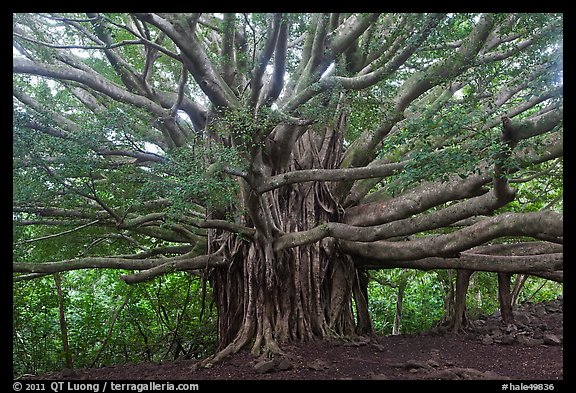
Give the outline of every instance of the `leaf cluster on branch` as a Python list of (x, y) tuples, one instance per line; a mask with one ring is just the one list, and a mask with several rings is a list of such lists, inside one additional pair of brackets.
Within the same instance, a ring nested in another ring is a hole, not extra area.
[[(84, 267), (141, 270), (123, 277), (126, 282), (137, 282), (180, 270), (195, 272), (232, 263), (224, 251), (208, 247), (208, 234), (223, 231), (248, 241), (264, 241), (267, 252), (283, 252), (330, 238), (355, 260), (356, 267), (471, 268), (479, 270), (535, 273), (562, 271), (561, 250), (536, 255), (479, 257), (474, 248), (511, 238), (563, 244), (561, 182), (555, 181), (555, 198), (539, 195), (542, 211), (507, 213), (507, 207), (530, 187), (511, 188), (517, 179), (561, 178), (561, 170), (536, 172), (537, 165), (552, 163), (561, 169), (563, 152), (562, 16), (553, 14), (297, 14), (199, 13), (65, 14), (14, 14), (13, 35), (13, 174), (14, 270), (17, 280)], [(337, 205), (334, 221), (281, 228), (274, 202), (303, 190), (320, 193)], [(38, 243), (59, 237), (74, 239), (75, 254), (38, 258), (34, 248)], [(97, 247), (92, 243), (104, 238), (115, 246)], [(120, 256), (127, 245), (138, 252)]]

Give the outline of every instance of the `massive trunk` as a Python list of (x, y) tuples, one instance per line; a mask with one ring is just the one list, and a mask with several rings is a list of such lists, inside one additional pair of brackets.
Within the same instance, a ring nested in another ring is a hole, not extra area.
[[(360, 333), (370, 333), (371, 326), (367, 310), (366, 280), (362, 272), (357, 272), (351, 257), (341, 252), (333, 239), (327, 238), (317, 242), (277, 252), (273, 250), (272, 244), (275, 233), (304, 231), (323, 223), (340, 220), (343, 211), (331, 193), (330, 184), (323, 182), (306, 182), (279, 188), (256, 197), (245, 185), (242, 193), (247, 214), (241, 218), (242, 224), (256, 227), (256, 235), (251, 239), (215, 230), (209, 232), (209, 251), (213, 252), (223, 247), (226, 258), (232, 263), (228, 267), (212, 271), (211, 279), (218, 313), (219, 352), (211, 362), (249, 346), (254, 354), (265, 353), (269, 355), (281, 353), (280, 344), (293, 341), (304, 341), (329, 336), (354, 334), (356, 327), (353, 308), (353, 299), (356, 294)], [(259, 170), (268, 175), (292, 170), (318, 168), (335, 168), (339, 163), (341, 145), (337, 132), (326, 130), (322, 132), (308, 130), (295, 145), (285, 167), (280, 169), (262, 159)]]

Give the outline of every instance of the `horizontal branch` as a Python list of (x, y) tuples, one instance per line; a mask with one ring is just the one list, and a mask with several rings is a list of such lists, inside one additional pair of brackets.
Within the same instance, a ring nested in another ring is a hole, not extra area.
[(167, 161), (164, 157), (155, 153), (144, 152), (125, 150), (96, 149), (96, 152), (103, 156), (118, 156), (135, 158), (138, 163), (150, 161), (155, 162), (161, 163)]
[(555, 271), (551, 272), (547, 271), (541, 271), (531, 272), (529, 273), (530, 275), (539, 277), (561, 283), (563, 282), (563, 270), (559, 270), (561, 271)]
[(532, 255), (543, 254), (560, 253), (564, 250), (562, 244), (553, 243), (545, 241), (535, 241), (533, 242), (507, 243), (486, 245), (475, 247), (468, 251), (475, 254), (500, 255)]
[(32, 273), (28, 274), (24, 274), (13, 277), (13, 281), (15, 282), (22, 281), (27, 281), (43, 277), (49, 275), (48, 273)]
[[(481, 175), (471, 175), (464, 179), (458, 177), (445, 183), (437, 182), (426, 182), (394, 198), (383, 201), (368, 203), (348, 208), (344, 217), (344, 222), (351, 225), (364, 226), (381, 224), (412, 215), (449, 201), (480, 195), (487, 190), (481, 187), (492, 181), (493, 173), (492, 167), (488, 162), (485, 167), (480, 165)], [(548, 161), (563, 156), (563, 141), (562, 136), (555, 133), (545, 136), (542, 145), (535, 146), (531, 145), (514, 149), (518, 167), (509, 173), (513, 173), (518, 169)]]
[(40, 45), (51, 48), (60, 49), (73, 49), (96, 50), (104, 50), (111, 49), (127, 45), (144, 44), (144, 41), (139, 39), (133, 40), (126, 40), (118, 42), (108, 45), (89, 45), (67, 44), (54, 44), (33, 39), (24, 35), (13, 32), (13, 36), (35, 44)]
[[(214, 266), (221, 265), (225, 261), (219, 256), (199, 255), (193, 250), (185, 254), (169, 258), (164, 257), (156, 258), (140, 259), (138, 255), (150, 255), (153, 251), (152, 249), (141, 254), (136, 254), (131, 256), (113, 257), (90, 257), (50, 262), (37, 263), (17, 262), (13, 262), (13, 273), (31, 273), (36, 274), (39, 278), (43, 275), (75, 270), (88, 269), (115, 269), (151, 271), (148, 273), (134, 275), (134, 278), (123, 279), (127, 282), (137, 282), (163, 274), (173, 271), (199, 269), (208, 266)], [(162, 251), (170, 251), (167, 248)]]
[(507, 236), (526, 236), (561, 243), (563, 236), (563, 218), (561, 214), (550, 211), (542, 211), (526, 213), (506, 213), (492, 217), (470, 226), (448, 234), (419, 238), (408, 241), (379, 241), (368, 243), (345, 241), (339, 241), (340, 245), (345, 252), (376, 261), (381, 261), (376, 263), (386, 264), (395, 261), (406, 261), (439, 256), (452, 258), (465, 251), (494, 239)]
[(117, 255), (116, 258), (135, 259), (143, 259), (158, 255), (173, 254), (188, 254), (194, 250), (194, 245), (178, 245), (175, 246), (158, 247), (146, 250), (135, 254)]
[(162, 275), (177, 271), (193, 270), (211, 267), (216, 267), (229, 264), (221, 255), (201, 255), (193, 258), (178, 260), (173, 260), (146, 270), (137, 273), (126, 275), (122, 275), (121, 279), (128, 284), (132, 284), (140, 282), (147, 281)]
[(426, 182), (392, 199), (379, 202), (368, 203), (348, 208), (344, 217), (344, 222), (351, 225), (360, 226), (367, 226), (380, 224), (407, 217), (421, 212), (449, 201), (478, 196), (488, 192), (482, 186), (491, 181), (491, 175), (472, 175), (464, 179), (456, 178), (445, 183), (437, 182)]
[(331, 169), (312, 169), (289, 172), (270, 177), (267, 181), (258, 187), (257, 192), (262, 193), (290, 184), (311, 181), (343, 181), (390, 176), (396, 171), (401, 169), (405, 166), (406, 162), (395, 163), (357, 168)]
[[(215, 220), (217, 219), (208, 220), (196, 219), (188, 217), (181, 217), (178, 222), (199, 228), (206, 229), (217, 229), (224, 230), (235, 233), (240, 233), (246, 236), (253, 237), (255, 233), (254, 228), (249, 228), (224, 220)], [(167, 215), (161, 211), (156, 213), (150, 213), (145, 215), (132, 218), (128, 220), (124, 220), (118, 227), (122, 229), (141, 226), (142, 224), (157, 221), (164, 221)]]
[(343, 240), (366, 242), (374, 241), (394, 237), (410, 235), (416, 233), (443, 227), (468, 217), (483, 214), (488, 214), (512, 201), (515, 195), (515, 191), (509, 190), (504, 199), (492, 192), (452, 205), (444, 209), (428, 214), (411, 217), (375, 226), (362, 227), (332, 222), (326, 223), (307, 231), (297, 232), (284, 235), (277, 239), (274, 245), (276, 251), (314, 242), (326, 237), (332, 237)]
[(36, 238), (24, 240), (16, 243), (13, 245), (20, 245), (34, 242), (53, 238), (68, 234), (79, 230), (97, 223), (101, 220), (95, 220), (88, 223), (79, 226), (75, 228), (54, 234), (43, 236)]
[(477, 254), (462, 253), (459, 258), (430, 257), (417, 260), (403, 261), (392, 261), (380, 262), (373, 259), (363, 258), (359, 260), (361, 265), (368, 269), (372, 268), (379, 269), (384, 267), (389, 268), (395, 268), (400, 267), (424, 270), (441, 269), (464, 269), (478, 271), (500, 272), (513, 273), (527, 273), (542, 276), (546, 273), (553, 273), (563, 269), (563, 253), (544, 254), (525, 256), (500, 256)]
[(239, 233), (246, 236), (252, 238), (255, 236), (256, 230), (252, 228), (245, 227), (241, 225), (224, 220), (210, 219), (212, 220), (203, 220), (188, 218), (184, 218), (183, 221), (184, 222), (199, 228), (208, 229), (217, 229), (224, 230), (235, 233)]
[(12, 213), (28, 213), (37, 215), (43, 217), (62, 217), (84, 219), (100, 219), (104, 220), (108, 218), (108, 213), (101, 211), (96, 211), (90, 212), (73, 209), (37, 206), (13, 206)]
[(38, 75), (56, 79), (75, 81), (85, 85), (114, 99), (123, 102), (135, 105), (142, 108), (147, 109), (156, 114), (162, 116), (166, 115), (163, 108), (147, 98), (129, 92), (98, 74), (89, 73), (85, 71), (73, 68), (48, 64), (35, 63), (29, 60), (16, 57), (13, 57), (13, 72), (18, 73)]
[[(167, 214), (163, 212), (155, 212), (141, 215), (131, 214), (119, 220), (119, 222), (112, 224), (115, 228), (124, 229), (134, 229), (149, 236), (158, 237), (170, 241), (182, 241), (187, 242), (191, 239), (179, 239), (166, 238), (167, 233), (163, 230), (163, 235), (153, 232), (161, 228), (150, 226), (143, 227), (145, 224), (156, 223), (164, 223)], [(13, 207), (13, 212), (24, 212), (38, 215), (42, 217), (65, 217), (87, 219), (92, 219), (94, 222), (87, 223), (90, 225), (100, 222), (102, 226), (111, 226), (110, 221), (107, 221), (108, 213), (101, 211), (90, 213), (84, 212), (79, 210), (29, 206)], [(253, 237), (255, 233), (254, 229), (224, 220), (207, 220), (184, 216), (177, 220), (180, 223), (204, 229), (218, 229), (241, 234), (248, 237)], [(87, 227), (86, 222), (77, 222), (53, 220), (49, 221), (30, 220), (24, 221), (15, 220), (16, 225), (66, 225), (77, 224)], [(139, 208), (151, 209), (154, 208), (164, 208), (170, 205), (169, 201), (163, 200), (157, 200), (145, 203), (141, 206), (134, 205), (132, 210)]]
[(13, 273), (45, 273), (50, 274), (60, 272), (75, 270), (99, 268), (137, 270), (140, 269), (148, 269), (167, 262), (167, 258), (147, 259), (135, 259), (108, 257), (89, 257), (83, 258), (51, 262), (37, 263), (13, 262)]
[(51, 219), (53, 220), (45, 219), (37, 219), (21, 220), (13, 220), (13, 225), (22, 226), (42, 225), (47, 226), (65, 226), (82, 225), (86, 224), (91, 221), (83, 219), (75, 220), (71, 220)]

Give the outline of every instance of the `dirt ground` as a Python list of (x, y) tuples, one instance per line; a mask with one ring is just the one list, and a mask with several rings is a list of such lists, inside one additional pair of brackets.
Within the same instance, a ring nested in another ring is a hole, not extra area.
[(554, 381), (563, 379), (563, 304), (560, 298), (552, 302), (520, 306), (515, 312), (516, 324), (504, 326), (497, 315), (472, 322), (466, 333), (454, 334), (438, 329), (418, 334), (391, 336), (357, 337), (349, 340), (323, 340), (283, 346), (286, 356), (273, 359), (256, 358), (247, 351), (242, 351), (209, 368), (198, 367), (198, 360), (182, 360), (160, 364), (152, 363), (132, 364), (91, 369), (68, 370), (27, 378), (32, 379), (82, 380), (309, 380), (454, 380), (463, 379), (541, 380)]

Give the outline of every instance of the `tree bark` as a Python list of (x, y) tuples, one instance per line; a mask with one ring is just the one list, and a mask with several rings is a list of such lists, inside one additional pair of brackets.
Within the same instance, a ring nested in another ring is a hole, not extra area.
[(62, 283), (61, 274), (55, 272), (53, 276), (57, 291), (59, 312), (60, 329), (61, 333), (62, 347), (65, 359), (65, 366), (70, 369), (73, 368), (73, 360), (71, 352), (69, 347), (68, 334), (68, 330), (65, 315), (64, 296), (61, 283)]
[(500, 307), (501, 317), (505, 324), (514, 324), (514, 319), (512, 307), (512, 296), (510, 283), (511, 275), (510, 273), (498, 273), (498, 295)]
[(356, 269), (356, 280), (354, 280), (353, 289), (354, 300), (356, 308), (356, 334), (363, 335), (370, 335), (374, 333), (371, 319), (368, 307), (368, 291), (369, 275), (364, 269)]
[[(247, 213), (240, 221), (256, 228), (257, 232), (251, 239), (215, 229), (208, 230), (209, 254), (223, 248), (222, 254), (229, 263), (224, 267), (214, 269), (210, 277), (218, 313), (219, 353), (205, 361), (213, 363), (245, 346), (251, 346), (251, 353), (273, 355), (282, 353), (280, 343), (302, 341), (329, 336), (345, 336), (370, 333), (372, 329), (367, 306), (367, 278), (365, 273), (357, 270), (351, 257), (342, 252), (333, 237), (281, 250), (274, 250), (273, 241), (282, 233), (301, 232), (325, 223), (340, 221), (342, 211), (332, 196), (328, 182), (310, 181), (274, 189), (256, 196), (246, 184), (242, 192)], [(298, 142), (291, 153), (293, 159), (283, 168), (274, 168), (271, 163), (260, 162), (259, 172), (271, 174), (276, 170), (291, 171), (298, 169), (332, 168), (337, 164), (341, 147), (333, 130), (326, 130), (320, 135), (312, 131), (301, 138), (313, 145), (319, 156), (309, 156), (308, 149)], [(354, 298), (359, 322), (354, 322)]]
[(519, 296), (524, 285), (528, 277), (528, 274), (518, 274), (515, 281), (512, 289), (511, 300), (511, 304), (513, 305), (518, 304)]
[(402, 315), (403, 300), (404, 294), (405, 289), (407, 282), (406, 280), (402, 280), (399, 284), (397, 294), (395, 312), (393, 326), (392, 331), (392, 335), (400, 335), (400, 330)]
[(452, 319), (455, 312), (455, 288), (453, 276), (454, 276), (454, 269), (447, 269), (447, 291), (446, 295), (444, 299), (444, 314), (442, 318), (442, 323), (447, 323), (451, 324)]
[(462, 269), (457, 270), (456, 284), (455, 303), (452, 330), (456, 333), (460, 332), (463, 328), (467, 326), (466, 307), (466, 297), (469, 284), (470, 278), (474, 271)]

